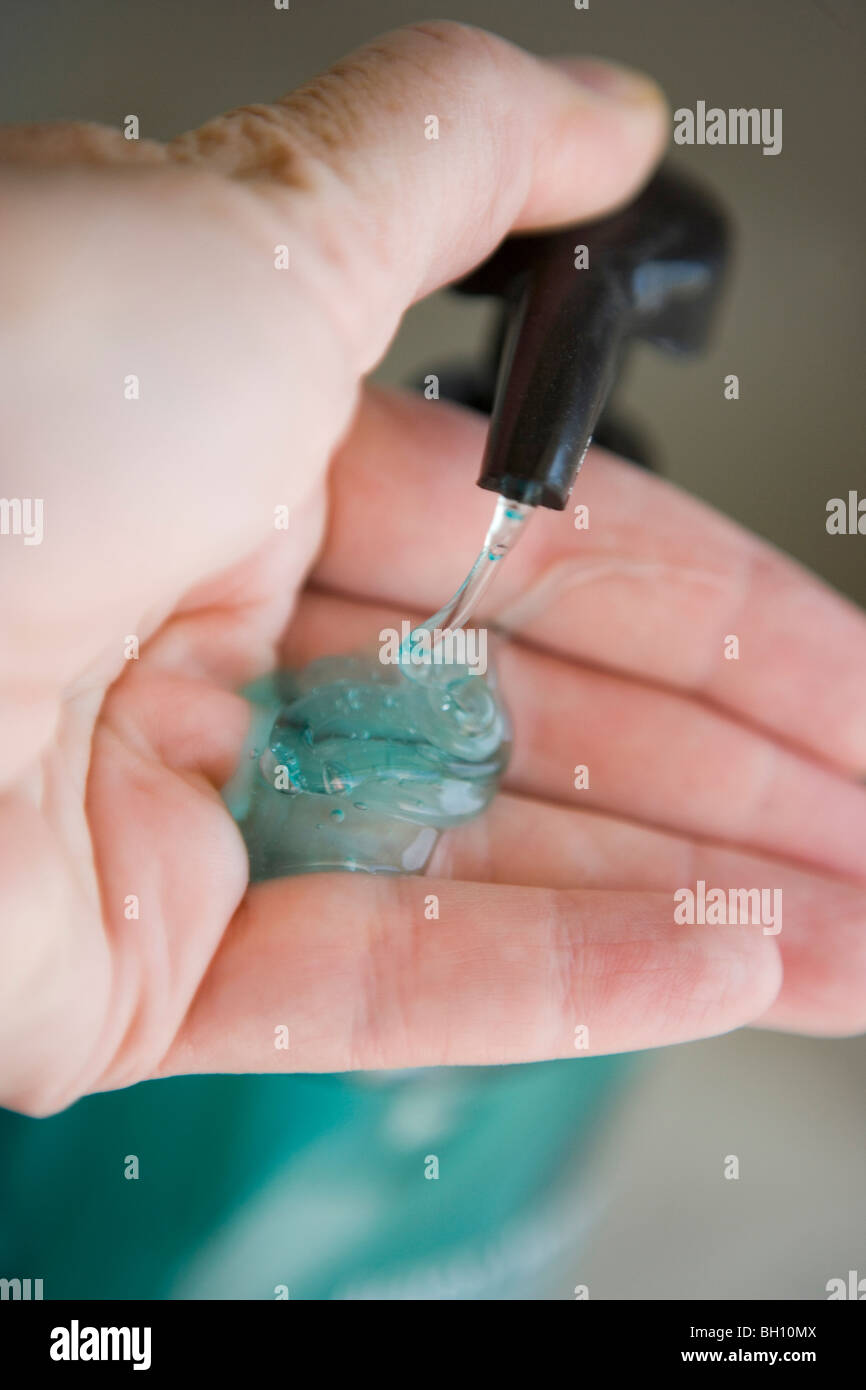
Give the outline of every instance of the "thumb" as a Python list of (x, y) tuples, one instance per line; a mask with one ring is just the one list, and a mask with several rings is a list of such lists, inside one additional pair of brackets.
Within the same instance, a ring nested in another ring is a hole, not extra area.
[(666, 142), (667, 108), (657, 84), (631, 70), (596, 59), (541, 60), (487, 32), (448, 20), (405, 27), (370, 43), (306, 85), (270, 105), (251, 105), (222, 116), (169, 143), (170, 158), (201, 164), (255, 184), (291, 221), (307, 274), (318, 275), (320, 294), (337, 309), (355, 347), (359, 369), (366, 369), (381, 355), (407, 305), (472, 268), (509, 232), (587, 219), (628, 200), (648, 177)]

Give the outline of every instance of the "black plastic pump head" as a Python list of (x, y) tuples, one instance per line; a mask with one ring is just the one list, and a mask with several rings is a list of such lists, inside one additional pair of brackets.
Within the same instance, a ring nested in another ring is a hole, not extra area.
[(512, 237), (456, 288), (467, 293), (502, 296), (509, 308), (490, 425), (479, 485), (518, 502), (563, 510), (630, 340), (640, 338), (682, 354), (700, 348), (706, 340), (722, 277), (728, 242), (726, 221), (711, 199), (689, 181), (664, 169), (626, 208), (599, 220), (543, 234)]

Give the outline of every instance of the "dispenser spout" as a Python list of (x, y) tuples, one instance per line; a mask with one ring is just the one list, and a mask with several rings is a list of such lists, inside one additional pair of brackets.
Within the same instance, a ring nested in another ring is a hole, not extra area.
[(729, 241), (727, 222), (713, 200), (691, 181), (663, 169), (629, 206), (598, 220), (548, 233), (512, 237), (457, 287), (461, 292), (500, 296), (508, 307), (492, 413), (479, 485), (521, 504), (564, 509), (630, 341), (640, 338), (681, 354), (704, 346), (722, 281)]

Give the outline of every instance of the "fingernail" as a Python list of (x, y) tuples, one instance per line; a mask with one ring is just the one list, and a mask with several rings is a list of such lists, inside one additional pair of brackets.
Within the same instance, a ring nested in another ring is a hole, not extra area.
[(580, 57), (556, 57), (548, 60), (578, 84), (598, 93), (615, 102), (632, 105), (636, 104), (657, 103), (664, 98), (658, 84), (646, 75), (626, 66), (600, 58)]

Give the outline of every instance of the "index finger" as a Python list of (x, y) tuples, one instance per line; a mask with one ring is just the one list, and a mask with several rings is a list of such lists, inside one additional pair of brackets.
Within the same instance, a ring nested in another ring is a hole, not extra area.
[[(194, 1002), (155, 1074), (160, 1076), (211, 1071), (334, 1071), (450, 1065), (501, 1065), (575, 1055), (575, 1028), (587, 1029), (590, 1055), (661, 1046), (727, 1031), (763, 1015), (779, 993), (780, 971), (777, 942), (754, 927), (684, 928), (673, 923), (670, 895), (650, 892), (555, 891), (391, 875), (311, 874), (254, 885), (243, 901), (197, 992)], [(289, 1026), (290, 1049), (275, 1049), (274, 1028)], [(432, 893), (436, 900), (436, 919), (424, 915)]]

